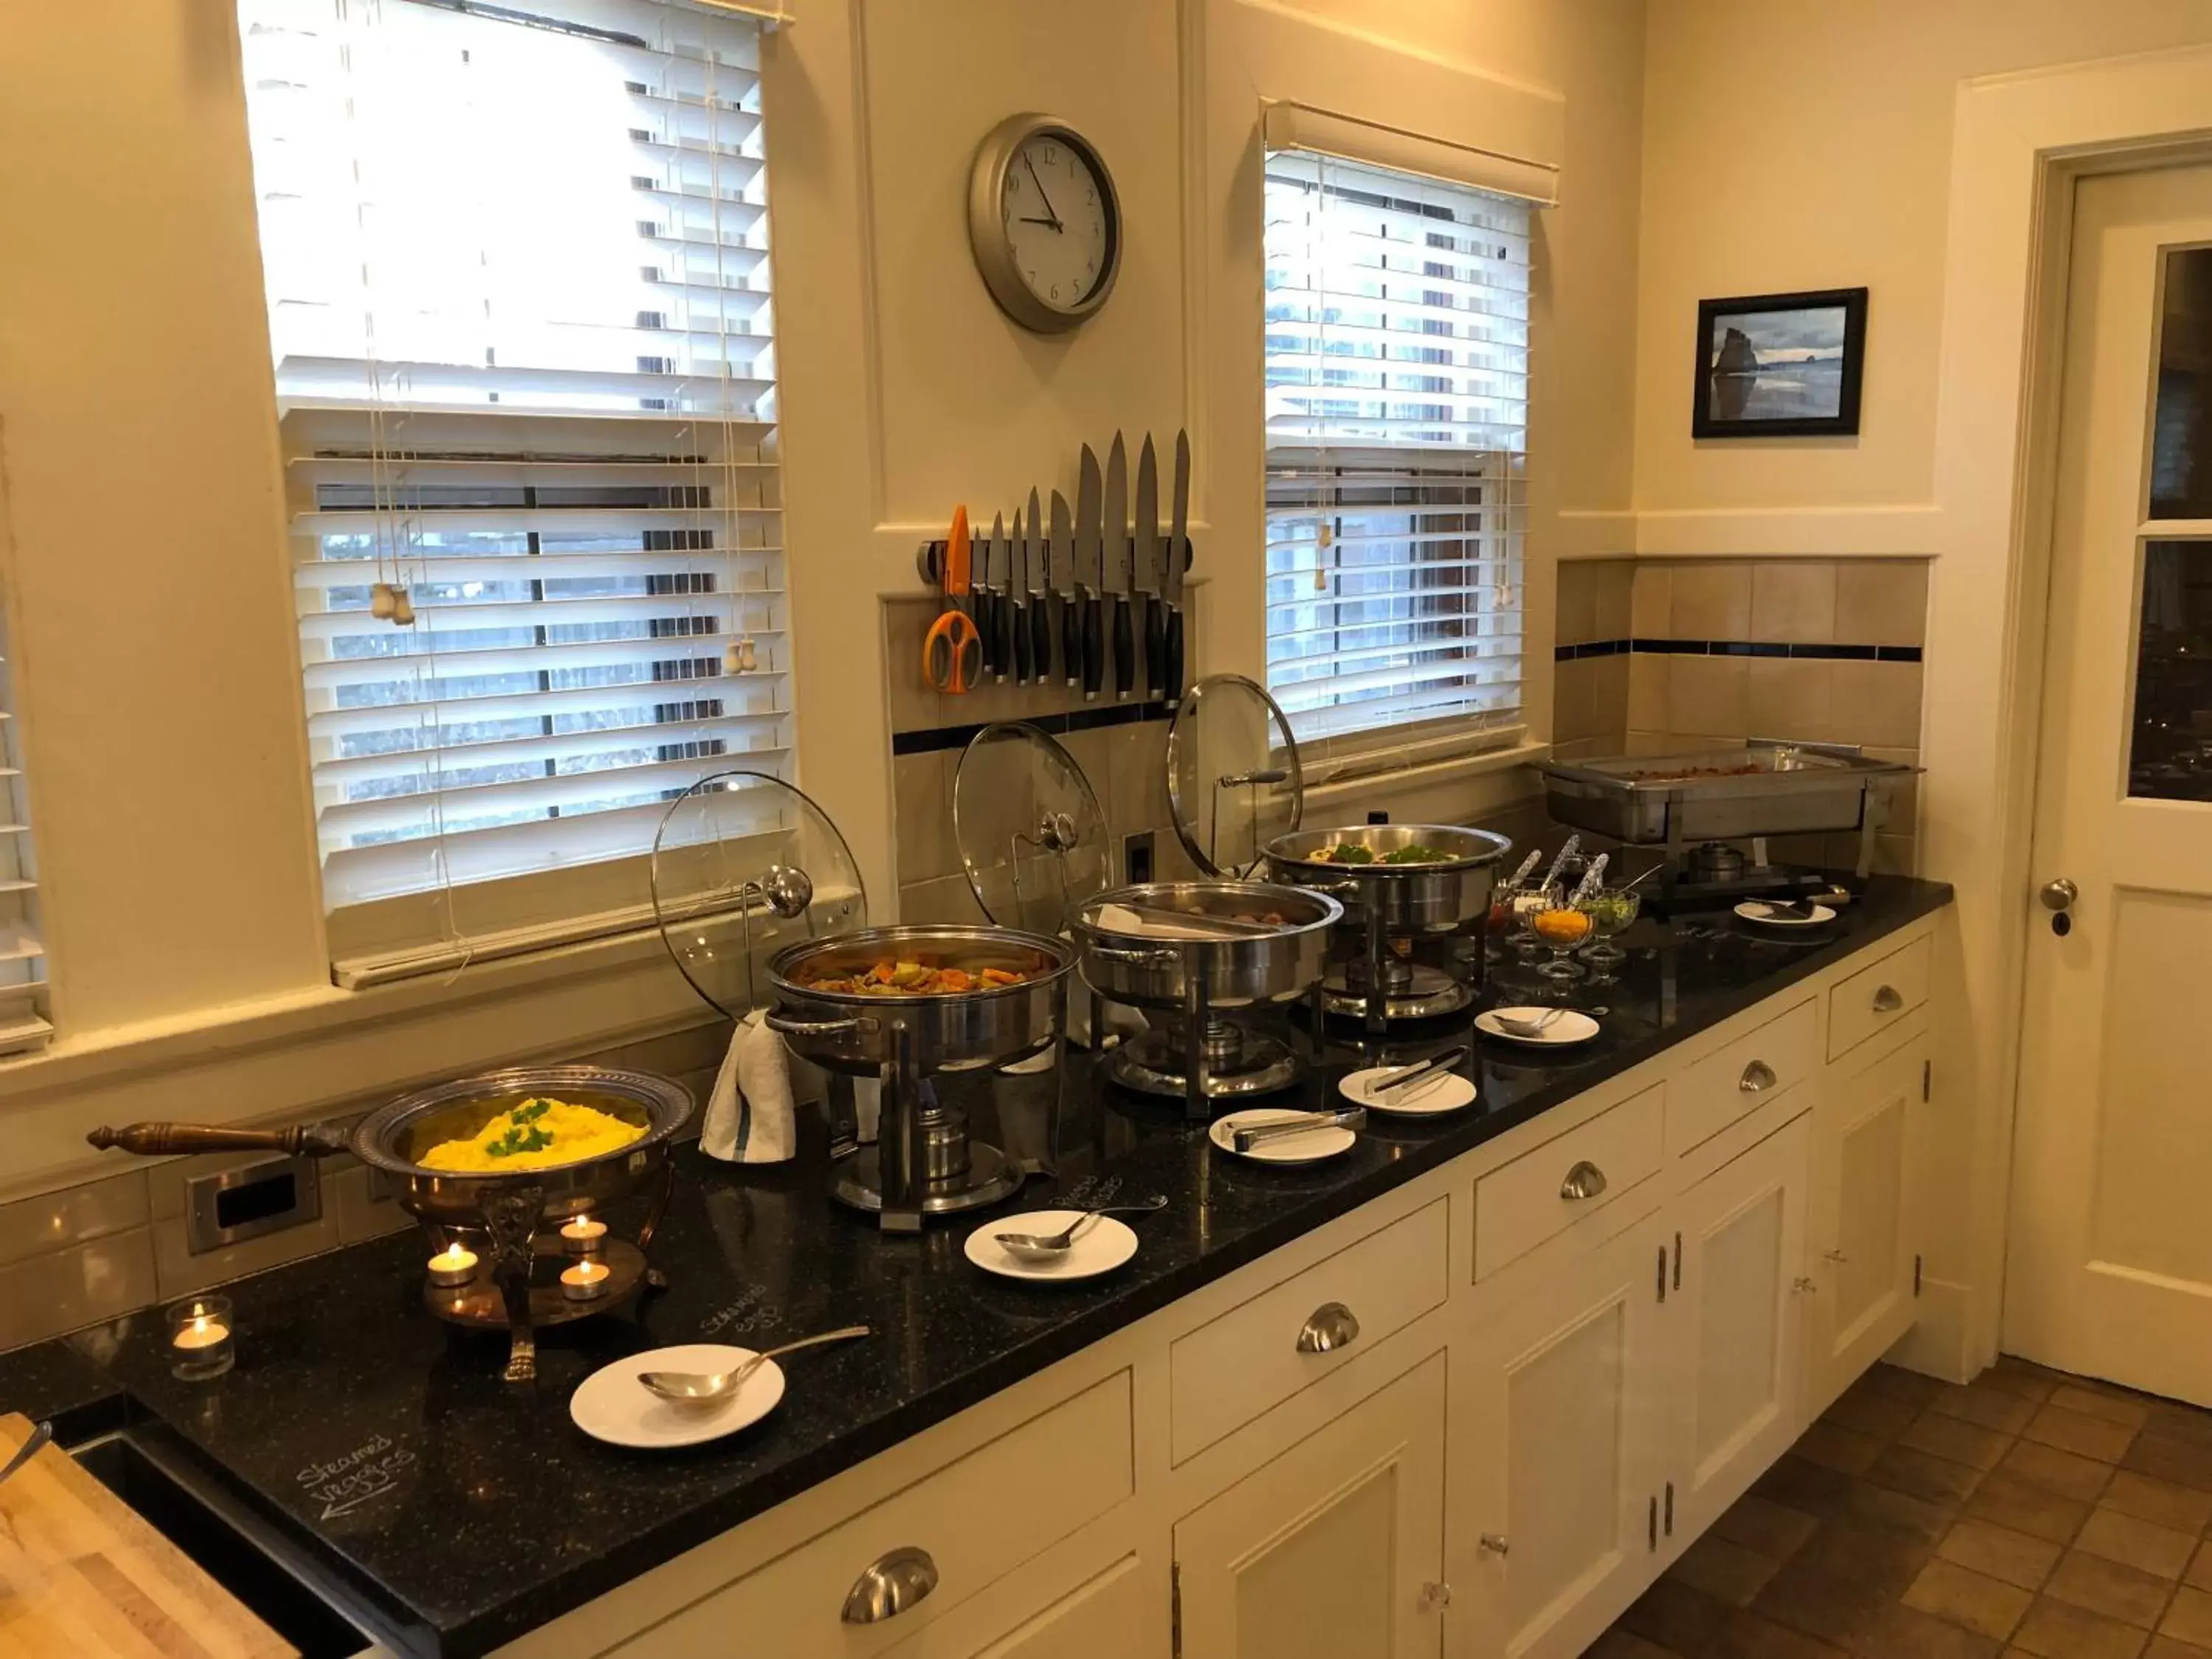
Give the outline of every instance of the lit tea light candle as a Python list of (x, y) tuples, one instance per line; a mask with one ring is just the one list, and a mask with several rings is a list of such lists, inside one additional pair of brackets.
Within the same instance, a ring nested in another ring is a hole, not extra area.
[(474, 1276), (478, 1260), (477, 1255), (457, 1242), (428, 1260), (427, 1268), (431, 1282), (441, 1288), (458, 1288), (467, 1285)]
[(604, 1263), (587, 1258), (564, 1269), (560, 1277), (563, 1295), (570, 1300), (583, 1301), (592, 1299), (605, 1293), (612, 1269)]
[(560, 1234), (569, 1255), (588, 1256), (599, 1252), (608, 1230), (607, 1224), (586, 1214), (569, 1220), (560, 1228)]
[(212, 1294), (189, 1299), (167, 1309), (167, 1320), (173, 1374), (185, 1380), (206, 1380), (225, 1374), (234, 1364), (234, 1320), (229, 1298)]

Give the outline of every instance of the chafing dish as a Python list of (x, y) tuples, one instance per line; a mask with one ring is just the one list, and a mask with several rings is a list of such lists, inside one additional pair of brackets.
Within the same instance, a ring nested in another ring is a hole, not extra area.
[[(1392, 1019), (1429, 1018), (1463, 1009), (1473, 999), (1480, 975), (1480, 952), (1456, 952), (1448, 942), (1486, 922), (1498, 862), (1512, 850), (1509, 838), (1482, 830), (1438, 824), (1364, 824), (1331, 830), (1304, 830), (1276, 837), (1266, 845), (1267, 869), (1273, 880), (1328, 894), (1342, 901), (1347, 922), (1332, 946), (1324, 1000), (1329, 1012), (1359, 1018), (1369, 1031), (1380, 1034)], [(1380, 862), (1388, 854), (1416, 846), (1435, 848), (1451, 856), (1416, 865)], [(1353, 863), (1317, 860), (1316, 852), (1347, 844), (1365, 848), (1377, 861)]]
[[(313, 1157), (347, 1152), (386, 1176), (398, 1203), (423, 1223), (437, 1249), (462, 1241), (486, 1245), (488, 1274), (459, 1288), (425, 1284), (426, 1306), (458, 1323), (506, 1327), (510, 1332), (509, 1381), (529, 1381), (535, 1374), (534, 1328), (613, 1306), (642, 1282), (658, 1282), (646, 1255), (673, 1184), (669, 1144), (691, 1116), (693, 1099), (679, 1084), (652, 1074), (589, 1066), (516, 1067), (477, 1074), (403, 1096), (370, 1112), (352, 1127), (327, 1122), (269, 1130), (158, 1121), (94, 1129), (86, 1139), (93, 1147), (161, 1156), (255, 1149)], [(434, 1146), (479, 1134), (492, 1120), (536, 1095), (594, 1108), (640, 1127), (641, 1138), (601, 1154), (545, 1169), (480, 1173), (429, 1169), (416, 1161)], [(611, 1238), (598, 1249), (611, 1273), (604, 1289), (586, 1304), (568, 1300), (556, 1282), (532, 1285), (564, 1252), (556, 1231), (562, 1223), (592, 1215), (658, 1178), (659, 1184), (636, 1244)]]
[[(1065, 1029), (1066, 977), (1074, 963), (1073, 951), (1060, 940), (1007, 928), (933, 924), (872, 928), (787, 946), (770, 960), (767, 974), (775, 1000), (767, 1021), (802, 1058), (845, 1076), (878, 1079), (882, 1091), (878, 1142), (837, 1164), (832, 1180), (833, 1196), (877, 1215), (884, 1231), (916, 1231), (926, 1216), (954, 1212), (994, 1201), (1018, 1188), (1023, 1171), (997, 1149), (969, 1136), (964, 1111), (939, 1097), (930, 1079), (943, 1073), (994, 1069), (1038, 1055), (1058, 1042)], [(884, 958), (953, 965), (977, 972), (992, 967), (1024, 975), (1018, 984), (956, 993), (877, 994), (824, 989), (809, 981), (864, 971)]]
[[(1103, 893), (1082, 905), (1072, 922), (1085, 978), (1096, 996), (1166, 1015), (1165, 1026), (1117, 1047), (1106, 1067), (1115, 1081), (1145, 1092), (1182, 1096), (1192, 1119), (1208, 1118), (1217, 1100), (1280, 1089), (1296, 1078), (1297, 1066), (1286, 1045), (1224, 1018), (1224, 1014), (1296, 1003), (1315, 994), (1325, 973), (1328, 938), (1344, 906), (1330, 895), (1272, 884), (1220, 879), (1143, 884)], [(1208, 915), (1239, 920), (1279, 918), (1273, 930), (1184, 938), (1122, 931), (1102, 924), (1101, 917), (1113, 907), (1184, 915), (1200, 929)], [(1104, 1031), (1103, 1016), (1094, 1008), (1091, 1030)]]

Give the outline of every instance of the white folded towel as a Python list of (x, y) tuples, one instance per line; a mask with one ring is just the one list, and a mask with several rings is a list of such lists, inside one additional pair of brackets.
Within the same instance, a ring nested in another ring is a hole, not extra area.
[(796, 1133), (789, 1056), (780, 1035), (766, 1027), (763, 1012), (757, 1010), (738, 1024), (718, 1074), (702, 1130), (701, 1150), (708, 1156), (726, 1161), (752, 1164), (786, 1161), (796, 1154)]

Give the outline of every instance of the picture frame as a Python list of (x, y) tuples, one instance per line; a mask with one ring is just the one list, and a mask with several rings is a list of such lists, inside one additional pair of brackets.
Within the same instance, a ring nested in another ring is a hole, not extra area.
[(1698, 440), (1858, 434), (1869, 289), (1856, 288), (1705, 299), (1698, 306), (1692, 434)]

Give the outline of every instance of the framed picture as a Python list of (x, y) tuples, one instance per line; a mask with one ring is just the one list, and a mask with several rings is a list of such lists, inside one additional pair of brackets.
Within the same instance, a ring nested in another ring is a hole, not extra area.
[(1699, 303), (1692, 434), (1696, 439), (1857, 434), (1869, 289), (1863, 288), (1705, 300)]

